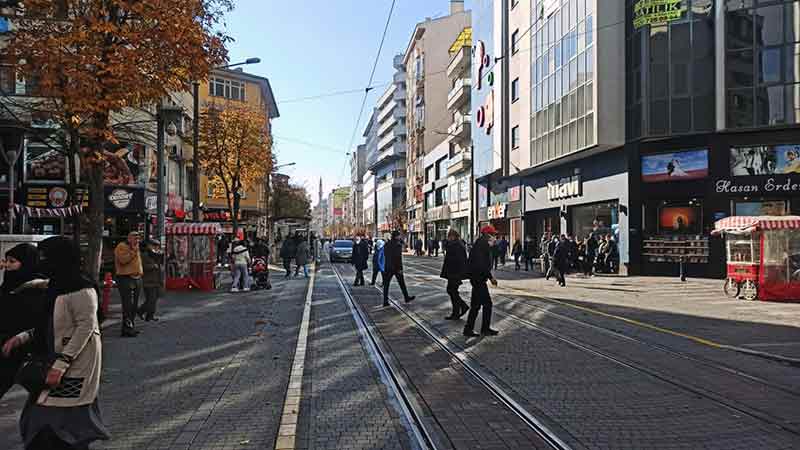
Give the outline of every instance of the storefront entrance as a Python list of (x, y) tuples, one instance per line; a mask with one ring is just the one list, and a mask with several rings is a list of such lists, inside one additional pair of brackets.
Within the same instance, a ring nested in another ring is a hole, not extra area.
[(581, 240), (592, 235), (613, 235), (619, 243), (619, 205), (618, 201), (610, 201), (569, 207), (570, 223), (569, 233), (574, 236), (579, 240)]

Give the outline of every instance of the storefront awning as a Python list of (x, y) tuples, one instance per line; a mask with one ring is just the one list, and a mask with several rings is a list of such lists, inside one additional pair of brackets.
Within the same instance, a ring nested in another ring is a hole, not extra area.
[(716, 221), (714, 233), (733, 232), (749, 232), (761, 230), (794, 229), (800, 229), (800, 216), (732, 216)]
[(171, 224), (166, 224), (165, 230), (166, 234), (179, 234), (183, 235), (190, 234), (217, 234), (222, 233), (222, 226), (218, 223), (173, 223)]

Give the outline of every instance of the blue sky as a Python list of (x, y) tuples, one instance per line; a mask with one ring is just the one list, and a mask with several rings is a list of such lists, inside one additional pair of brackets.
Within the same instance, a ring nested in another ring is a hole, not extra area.
[[(349, 166), (346, 154), (356, 123), (364, 91), (314, 100), (291, 101), (300, 98), (366, 87), (392, 0), (340, 0), (334, 1), (312, 0), (238, 0), (236, 8), (227, 18), (227, 31), (237, 40), (229, 45), (231, 62), (238, 62), (250, 57), (261, 57), (261, 64), (245, 66), (246, 71), (269, 78), (282, 116), (273, 122), (275, 145), (279, 163), (295, 162), (296, 166), (284, 170), (297, 182), (306, 186), (316, 203), (319, 180), (322, 176), (325, 193), (337, 186), (349, 184)], [(395, 9), (375, 75), (373, 84), (385, 84), (393, 76), (392, 55), (404, 52), (415, 24), (425, 18), (446, 15), (449, 10), (449, 0), (397, 0)], [(370, 92), (353, 147), (361, 143), (363, 130), (375, 101), (386, 87), (379, 87)], [(466, 7), (470, 7), (472, 2), (467, 0)]]

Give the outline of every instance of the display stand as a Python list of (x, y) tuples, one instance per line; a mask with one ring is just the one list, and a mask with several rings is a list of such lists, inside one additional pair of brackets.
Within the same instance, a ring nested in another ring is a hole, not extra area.
[(165, 251), (166, 263), (166, 289), (173, 290), (180, 290), (199, 289), (205, 291), (213, 291), (215, 287), (214, 269), (216, 265), (216, 236), (222, 232), (222, 227), (217, 223), (176, 223), (166, 225), (166, 247)]

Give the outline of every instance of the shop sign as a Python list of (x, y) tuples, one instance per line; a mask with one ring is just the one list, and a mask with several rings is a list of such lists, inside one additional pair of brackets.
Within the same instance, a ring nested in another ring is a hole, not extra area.
[(144, 189), (129, 188), (110, 187), (106, 186), (105, 195), (106, 200), (105, 205), (106, 210), (111, 212), (120, 211), (135, 213), (145, 213), (145, 208)]
[(646, 25), (663, 24), (681, 19), (684, 11), (682, 4), (682, 0), (641, 0), (634, 4), (634, 17), (633, 24), (636, 29), (640, 28)]
[(513, 186), (508, 189), (508, 198), (510, 202), (520, 201), (520, 190), (521, 192), (520, 186)]
[[(66, 207), (69, 200), (69, 195), (67, 189), (61, 186), (27, 186), (25, 192), (25, 206), (37, 208), (62, 208)], [(75, 193), (78, 198), (83, 198), (82, 207), (88, 207), (88, 197), (85, 188), (76, 188)]]
[(508, 203), (502, 203), (495, 205), (487, 207), (487, 218), (490, 220), (498, 219), (502, 219), (506, 217), (507, 213)]
[(800, 193), (800, 178), (793, 179), (789, 177), (784, 181), (779, 181), (774, 178), (770, 178), (762, 183), (742, 183), (726, 179), (718, 180), (715, 185), (715, 189), (716, 193), (740, 194), (765, 193)]
[(129, 207), (131, 203), (133, 197), (133, 193), (126, 190), (120, 189), (115, 189), (108, 195), (108, 200), (112, 205), (118, 209), (125, 209)]
[(564, 199), (581, 196), (582, 194), (582, 184), (580, 175), (572, 175), (574, 176), (564, 178), (547, 184), (547, 197), (549, 201)]

